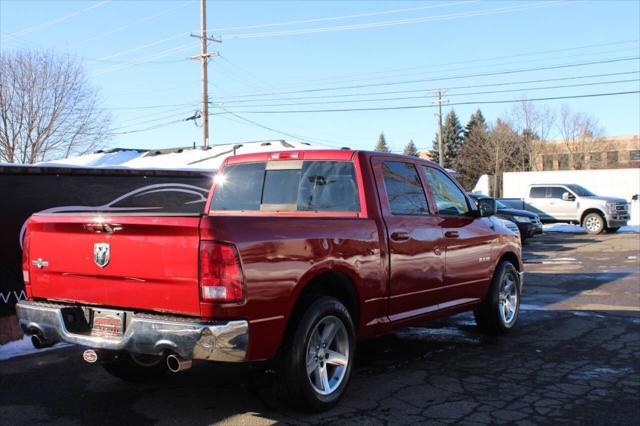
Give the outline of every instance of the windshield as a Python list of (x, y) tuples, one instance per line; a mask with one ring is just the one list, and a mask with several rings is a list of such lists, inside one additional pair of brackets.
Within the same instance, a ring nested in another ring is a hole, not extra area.
[(568, 188), (577, 195), (580, 196), (587, 197), (592, 196), (596, 196), (595, 194), (583, 187), (579, 185), (573, 184), (569, 185), (567, 185)]

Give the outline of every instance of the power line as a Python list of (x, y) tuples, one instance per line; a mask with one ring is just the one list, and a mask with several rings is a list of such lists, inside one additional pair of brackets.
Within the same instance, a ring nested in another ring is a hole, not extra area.
[(137, 25), (152, 20), (188, 6), (195, 1), (187, 1), (179, 4), (179, 5), (163, 11), (140, 19), (134, 21), (116, 28), (90, 37), (79, 40), (76, 42), (69, 45), (69, 47), (73, 47), (82, 44), (119, 32)]
[[(273, 110), (239, 111), (239, 113), (248, 114), (288, 114), (311, 113), (334, 112), (369, 111), (398, 110), (432, 108), (436, 105), (409, 105), (407, 106), (381, 107), (353, 108), (341, 109), (326, 109), (304, 110)], [(599, 93), (579, 95), (536, 98), (530, 98), (526, 101), (538, 101), (583, 98), (613, 96), (640, 93), (640, 91), (624, 91), (618, 92)], [(514, 99), (512, 100), (476, 101), (460, 102), (448, 104), (452, 106), (465, 105), (497, 104), (521, 102), (523, 100)], [(217, 113), (214, 115), (225, 114), (223, 113)]]
[(183, 44), (176, 47), (171, 48), (137, 59), (118, 65), (109, 66), (98, 70), (90, 74), (91, 76), (95, 76), (131, 67), (137, 65), (145, 63), (157, 58), (168, 56), (194, 47), (197, 43), (189, 42), (190, 43)]
[(274, 32), (250, 33), (244, 33), (227, 35), (224, 39), (242, 39), (272, 37), (309, 34), (353, 30), (358, 30), (374, 28), (378, 28), (437, 21), (451, 20), (455, 19), (498, 14), (549, 7), (563, 4), (569, 4), (574, 2), (564, 2), (557, 1), (553, 2), (542, 2), (523, 6), (519, 5), (513, 6), (490, 9), (482, 9), (477, 11), (411, 18), (399, 20), (337, 26), (329, 27), (280, 31)]
[[(472, 68), (475, 73), (487, 68), (491, 69), (514, 65), (519, 65), (524, 66), (529, 64), (534, 65), (552, 65), (554, 60), (562, 60), (566, 61), (572, 58), (585, 58), (582, 60), (601, 60), (603, 55), (620, 54), (635, 54), (640, 50), (640, 45), (631, 47), (595, 52), (585, 52), (569, 55), (565, 54), (558, 56), (539, 58), (532, 58), (496, 63), (491, 63), (477, 64), (473, 66), (466, 66), (451, 68), (447, 68), (439, 67), (439, 69), (433, 68), (430, 70), (416, 71), (401, 73), (389, 73), (383, 76), (374, 76), (362, 78), (343, 79), (339, 83), (337, 80), (334, 84), (343, 84), (351, 82), (359, 82), (394, 79), (403, 77), (418, 76), (425, 77), (429, 75), (446, 72), (449, 73), (456, 71), (467, 71)], [(290, 86), (293, 88), (302, 88), (310, 86), (307, 84), (302, 86)], [(469, 62), (481, 62), (479, 60)]]
[(524, 52), (486, 58), (486, 57), (454, 62), (443, 63), (409, 67), (390, 69), (382, 71), (374, 71), (370, 72), (344, 75), (339, 77), (334, 77), (312, 80), (305, 80), (305, 84), (311, 83), (328, 82), (342, 80), (347, 80), (353, 77), (358, 77), (383, 74), (386, 76), (399, 72), (422, 69), (431, 69), (472, 63), (483, 62), (520, 57), (542, 55), (550, 53), (557, 53), (577, 50), (581, 50), (594, 48), (628, 44), (637, 44), (640, 40), (634, 39), (632, 40), (626, 40), (604, 43), (593, 44), (569, 47), (558, 49), (545, 50), (532, 52)]
[(446, 2), (433, 5), (421, 6), (416, 7), (373, 12), (368, 12), (356, 14), (321, 18), (315, 18), (296, 20), (276, 23), (264, 24), (230, 27), (213, 29), (212, 31), (220, 32), (271, 27), (293, 25), (340, 20), (391, 14), (402, 13), (420, 10), (431, 9), (435, 8), (457, 6), (455, 5), (478, 3), (478, 0), (473, 0), (471, 1)]
[[(508, 93), (528, 91), (546, 90), (566, 88), (582, 87), (609, 84), (617, 84), (633, 82), (640, 82), (638, 79), (627, 79), (623, 80), (583, 83), (568, 85), (561, 85), (538, 87), (507, 89), (487, 91), (456, 93), (449, 94), (450, 97), (467, 96), (500, 93)], [(427, 95), (420, 96), (410, 96), (386, 98), (355, 99), (349, 100), (327, 101), (322, 101), (290, 103), (270, 104), (242, 105), (243, 108), (294, 106), (310, 105), (329, 104), (355, 103), (368, 102), (397, 101), (413, 99), (422, 99), (433, 96)], [(418, 90), (423, 93), (426, 90)], [(437, 92), (437, 89), (430, 90)]]
[[(339, 94), (331, 94), (316, 96), (290, 97), (265, 99), (247, 99), (224, 101), (225, 104), (232, 104), (245, 103), (259, 101), (266, 101), (270, 102), (274, 101), (297, 100), (337, 98), (383, 95), (411, 93), (422, 93), (437, 90), (436, 88), (422, 88), (420, 89), (415, 89), (396, 91), (391, 91)], [(493, 83), (479, 84), (459, 86), (449, 86), (448, 90), (466, 89), (486, 87), (507, 86), (518, 84), (527, 84), (547, 82), (573, 80), (591, 78), (596, 78), (614, 76), (619, 76), (640, 73), (640, 71), (627, 71), (623, 72), (585, 75), (545, 79), (541, 79), (521, 81)], [(521, 90), (527, 90), (525, 87)]]
[(631, 61), (640, 59), (639, 56), (631, 57), (617, 58), (587, 62), (573, 63), (541, 67), (523, 68), (493, 72), (432, 78), (396, 81), (388, 82), (365, 84), (324, 88), (316, 88), (292, 91), (238, 95), (222, 99), (234, 99), (255, 96), (262, 96), (292, 94), (342, 90), (347, 90), (371, 87), (400, 85), (427, 82), (441, 81), (458, 79), (476, 77), (484, 77), (513, 74), (536, 71), (560, 69), (594, 65), (613, 63)]
[(111, 2), (111, 0), (105, 0), (82, 9), (54, 19), (45, 22), (16, 32), (9, 35), (9, 41), (13, 38), (22, 36), (59, 23), (81, 14), (100, 7), (105, 5)]
[[(221, 106), (218, 107), (223, 110), (227, 114), (231, 115), (245, 122), (264, 129), (286, 136), (308, 142), (305, 138), (286, 132), (281, 131), (276, 129), (246, 118)], [(214, 113), (209, 115), (215, 115)]]

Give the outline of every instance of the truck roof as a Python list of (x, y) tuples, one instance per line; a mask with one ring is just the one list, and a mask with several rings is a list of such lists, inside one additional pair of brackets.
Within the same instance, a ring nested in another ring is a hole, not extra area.
[[(301, 160), (305, 159), (310, 160), (340, 160), (344, 161), (353, 159), (357, 153), (364, 153), (370, 157), (376, 156), (397, 157), (400, 159), (409, 157), (405, 155), (374, 151), (343, 149), (333, 149), (319, 150), (316, 149), (312, 150), (292, 150), (252, 153), (233, 156), (227, 158), (226, 164), (230, 164), (252, 162), (257, 162), (281, 159), (294, 160), (298, 159)], [(412, 158), (427, 163), (437, 165), (435, 162), (417, 157)]]

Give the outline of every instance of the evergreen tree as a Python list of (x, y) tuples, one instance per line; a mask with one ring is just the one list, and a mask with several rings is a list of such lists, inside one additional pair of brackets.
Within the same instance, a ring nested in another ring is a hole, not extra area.
[(454, 167), (457, 172), (458, 179), (465, 189), (472, 190), (481, 174), (490, 173), (487, 157), (485, 159), (488, 148), (488, 126), (482, 112), (478, 109), (470, 118), (463, 132), (463, 143), (461, 148), (457, 155)]
[(385, 137), (383, 132), (381, 132), (378, 142), (375, 148), (375, 151), (382, 152), (390, 152), (390, 150), (387, 145)]
[(403, 154), (406, 155), (419, 157), (417, 148), (414, 143), (411, 139), (404, 149)]
[[(442, 131), (442, 138), (444, 149), (444, 167), (453, 167), (457, 156), (463, 145), (463, 130), (458, 118), (454, 110), (451, 110), (446, 116)], [(438, 136), (436, 132), (436, 136), (432, 145), (432, 149), (431, 153), (433, 161), (439, 162), (439, 149)]]
[(487, 130), (487, 126), (486, 121), (480, 109), (478, 109), (475, 113), (471, 115), (468, 123), (465, 128), (463, 138), (464, 136), (465, 142), (469, 137), (470, 133), (478, 134), (479, 133), (486, 134)]

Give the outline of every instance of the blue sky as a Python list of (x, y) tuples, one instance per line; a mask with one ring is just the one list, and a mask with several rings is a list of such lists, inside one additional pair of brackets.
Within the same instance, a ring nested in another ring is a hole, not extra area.
[[(211, 132), (213, 144), (282, 138), (358, 148), (372, 148), (382, 130), (393, 150), (401, 150), (411, 138), (419, 148), (430, 148), (437, 126), (434, 108), (296, 113), (292, 111), (398, 107), (432, 105), (431, 89), (448, 88), (447, 97), (452, 105), (464, 124), (478, 107), (491, 121), (511, 110), (513, 104), (488, 102), (518, 99), (575, 96), (640, 90), (639, 79), (640, 1), (567, 2), (481, 1), (419, 2), (390, 1), (208, 2), (208, 23), (210, 34), (222, 37), (223, 43), (212, 43), (209, 49), (221, 52), (209, 65), (211, 106), (210, 113), (235, 112), (211, 117)], [(191, 122), (179, 122), (200, 108), (200, 64), (187, 58), (199, 52), (198, 40), (188, 35), (199, 30), (200, 1), (34, 1), (0, 0), (0, 47), (4, 50), (28, 47), (72, 54), (82, 59), (91, 82), (101, 91), (105, 107), (113, 111), (115, 134), (110, 143), (111, 147), (164, 148), (201, 143), (201, 130)], [(539, 101), (557, 111), (565, 103), (573, 110), (594, 115), (609, 135), (640, 133), (640, 95), (636, 94)]]

